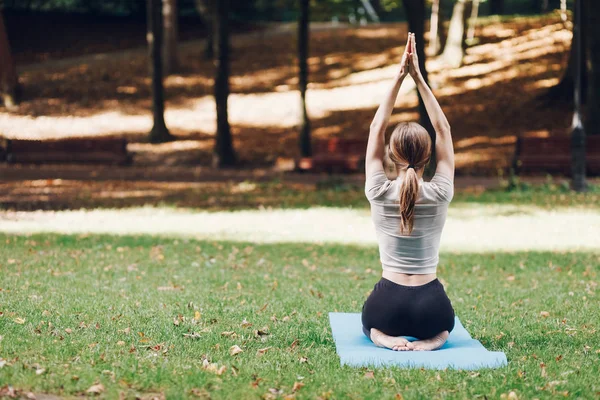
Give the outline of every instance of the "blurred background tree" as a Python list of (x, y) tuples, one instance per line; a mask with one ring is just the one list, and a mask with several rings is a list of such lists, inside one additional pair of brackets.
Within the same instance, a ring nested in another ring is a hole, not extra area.
[(13, 58), (11, 52), (3, 17), (2, 11), (0, 8), (0, 100), (0, 104), (4, 104), (8, 108), (12, 108), (16, 106), (18, 99), (17, 100), (18, 86), (18, 78)]

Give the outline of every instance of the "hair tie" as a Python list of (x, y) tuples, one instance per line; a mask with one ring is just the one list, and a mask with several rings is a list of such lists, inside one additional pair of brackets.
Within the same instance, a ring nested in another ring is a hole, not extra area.
[(413, 164), (409, 164), (407, 168), (407, 169), (411, 168), (415, 169), (415, 165)]

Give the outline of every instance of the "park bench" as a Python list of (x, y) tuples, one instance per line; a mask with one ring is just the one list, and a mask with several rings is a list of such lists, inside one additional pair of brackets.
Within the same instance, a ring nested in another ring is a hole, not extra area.
[[(540, 173), (561, 174), (567, 176), (571, 175), (571, 136), (533, 137), (522, 136), (524, 137), (518, 137), (513, 162), (515, 173)], [(600, 176), (600, 135), (591, 135), (586, 137), (586, 169), (589, 176)]]
[(74, 138), (55, 140), (6, 140), (5, 160), (11, 163), (31, 163), (35, 164), (54, 163), (76, 163), (121, 165), (131, 163), (131, 157), (127, 150), (127, 141), (123, 138), (108, 137), (90, 139)]
[(328, 139), (316, 140), (313, 144), (313, 156), (300, 159), (298, 163), (298, 169), (305, 171), (316, 172), (339, 173), (360, 172), (364, 171), (365, 154), (367, 143), (366, 139), (353, 139), (332, 138)]

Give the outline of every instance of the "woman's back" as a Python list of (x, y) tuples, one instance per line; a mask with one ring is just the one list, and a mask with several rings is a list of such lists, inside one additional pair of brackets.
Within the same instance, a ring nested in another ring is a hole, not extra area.
[(401, 221), (398, 198), (402, 182), (398, 180), (389, 180), (381, 170), (366, 179), (365, 193), (371, 204), (371, 212), (378, 239), (381, 263), (384, 270), (394, 272), (406, 274), (428, 274), (435, 273), (439, 259), (439, 248), (442, 231), (445, 223), (448, 207), (454, 193), (452, 180), (444, 175), (436, 173), (429, 183), (419, 178), (419, 189), (414, 214), (414, 223), (412, 232), (407, 235), (401, 233)]

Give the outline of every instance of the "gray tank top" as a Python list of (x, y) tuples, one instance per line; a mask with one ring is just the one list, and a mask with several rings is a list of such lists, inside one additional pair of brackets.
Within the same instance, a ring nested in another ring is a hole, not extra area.
[(419, 183), (419, 191), (416, 203), (413, 230), (410, 235), (401, 235), (400, 230), (399, 200), (400, 181), (388, 179), (383, 171), (378, 171), (366, 178), (365, 193), (371, 205), (371, 215), (374, 223), (379, 245), (380, 258), (383, 269), (395, 272), (409, 274), (424, 274), (435, 273), (439, 259), (439, 249), (441, 236), (447, 214), (448, 207), (453, 197), (453, 180), (447, 176), (436, 173), (429, 183), (420, 178)]

